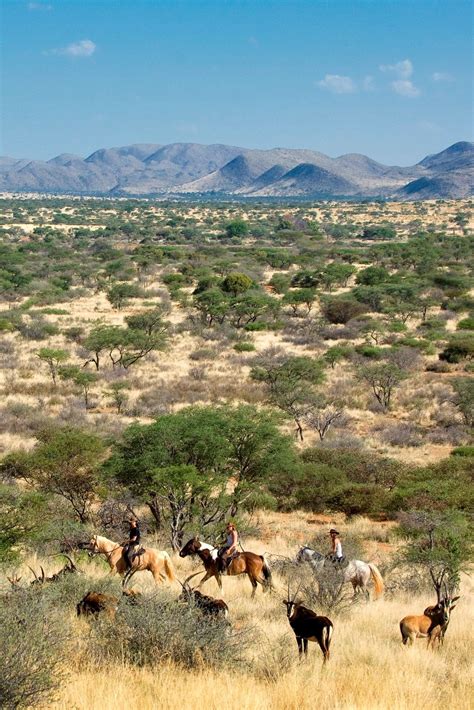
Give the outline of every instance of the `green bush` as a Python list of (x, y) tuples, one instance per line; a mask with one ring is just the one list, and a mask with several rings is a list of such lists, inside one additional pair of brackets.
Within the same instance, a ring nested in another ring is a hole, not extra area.
[(234, 345), (234, 349), (238, 352), (248, 352), (255, 351), (255, 347), (252, 343), (246, 342), (240, 342), (242, 343), (237, 343)]
[(459, 321), (457, 325), (457, 330), (466, 330), (473, 331), (474, 329), (474, 317), (471, 316), (466, 318)]
[(461, 446), (454, 448), (451, 452), (451, 456), (470, 457), (474, 457), (474, 446), (470, 446), (466, 445), (467, 446)]
[(364, 357), (369, 359), (380, 360), (383, 354), (383, 350), (381, 348), (368, 344), (364, 343), (359, 345), (354, 348), (355, 352)]

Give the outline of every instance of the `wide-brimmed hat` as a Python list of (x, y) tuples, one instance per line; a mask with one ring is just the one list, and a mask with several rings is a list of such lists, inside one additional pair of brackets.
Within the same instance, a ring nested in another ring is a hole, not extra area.
[(335, 529), (331, 529), (329, 532), (330, 534), (334, 534), (339, 535), (340, 533), (336, 530)]

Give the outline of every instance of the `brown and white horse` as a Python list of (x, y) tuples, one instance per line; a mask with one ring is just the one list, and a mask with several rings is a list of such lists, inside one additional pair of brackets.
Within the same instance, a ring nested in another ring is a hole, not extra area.
[(169, 554), (165, 551), (161, 551), (153, 549), (147, 549), (141, 554), (136, 556), (133, 560), (131, 569), (127, 571), (127, 567), (123, 555), (123, 546), (104, 537), (98, 535), (94, 535), (89, 542), (81, 546), (93, 553), (106, 555), (105, 556), (111, 570), (111, 574), (118, 574), (124, 577), (123, 582), (123, 586), (137, 571), (150, 571), (156, 583), (159, 584), (167, 580), (171, 582), (176, 579), (175, 573), (173, 567)]
[[(251, 552), (241, 552), (234, 558), (230, 562), (227, 568), (226, 574), (231, 576), (247, 574), (253, 587), (252, 596), (253, 598), (257, 588), (257, 584), (261, 584), (263, 592), (267, 591), (272, 588), (271, 572), (267, 562), (263, 555), (258, 555)], [(221, 574), (218, 569), (217, 562), (206, 543), (201, 543), (198, 537), (194, 537), (186, 543), (179, 553), (180, 557), (184, 557), (197, 554), (204, 565), (205, 571), (205, 575), (198, 585), (197, 590), (211, 577), (215, 577), (220, 590), (222, 587)]]

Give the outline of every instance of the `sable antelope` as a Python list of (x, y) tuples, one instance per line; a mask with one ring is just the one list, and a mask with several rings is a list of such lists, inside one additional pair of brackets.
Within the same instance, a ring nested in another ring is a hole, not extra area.
[(184, 584), (180, 582), (183, 590), (178, 600), (189, 603), (193, 603), (202, 613), (208, 616), (213, 616), (217, 618), (222, 618), (227, 619), (228, 615), (228, 607), (224, 600), (211, 597), (203, 594), (199, 590), (194, 590), (189, 586), (188, 581), (191, 577), (184, 581)]
[(302, 605), (302, 603), (296, 600), (299, 588), (292, 599), (290, 595), (290, 588), (288, 584), (288, 599), (283, 601), (287, 610), (287, 616), (291, 627), (295, 634), (300, 658), (301, 658), (303, 651), (306, 656), (308, 641), (317, 642), (323, 654), (323, 664), (330, 658), (330, 646), (333, 630), (333, 624), (330, 619), (324, 616), (319, 616), (313, 611)]
[(427, 607), (424, 611), (422, 615), (410, 615), (403, 618), (399, 624), (402, 637), (402, 641), (404, 645), (412, 645), (416, 638), (427, 638), (428, 642), (427, 647), (434, 646), (435, 641), (442, 645), (450, 619), (450, 615), (456, 606), (454, 603), (459, 599), (459, 595), (453, 598), (446, 596), (435, 605)]
[[(371, 579), (374, 582), (375, 598), (379, 597), (383, 594), (384, 588), (384, 582), (381, 574), (375, 563), (368, 563), (361, 560), (350, 560), (347, 565), (340, 568), (343, 575), (344, 582), (351, 582), (355, 595), (363, 591), (369, 599), (369, 593), (368, 586)], [(333, 564), (325, 556), (318, 552), (307, 546), (303, 546), (299, 550), (296, 556), (296, 562), (300, 563), (305, 561), (308, 562), (315, 572), (321, 572), (325, 564)]]
[(106, 594), (97, 592), (88, 592), (76, 606), (77, 614), (79, 616), (87, 616), (96, 615), (102, 612), (111, 619), (115, 618), (115, 615), (118, 608), (119, 600), (116, 596)]
[[(89, 616), (98, 614), (103, 611), (111, 618), (114, 618), (119, 604), (119, 599), (115, 596), (97, 592), (88, 592), (76, 606), (77, 615)], [(125, 598), (128, 603), (136, 605), (141, 594), (138, 590), (132, 589), (126, 589), (122, 591), (122, 598)]]
[(70, 573), (78, 573), (79, 571), (73, 561), (69, 556), (64, 554), (64, 555), (68, 561), (64, 567), (56, 573), (49, 577), (46, 578), (44, 568), (40, 566), (41, 574), (40, 578), (33, 569), (34, 568), (29, 567), (35, 578), (31, 583), (31, 585), (41, 585), (46, 583), (55, 582), (61, 579), (65, 576)]
[[(231, 576), (243, 574), (247, 574), (252, 585), (252, 597), (254, 597), (257, 587), (257, 583), (262, 585), (263, 592), (267, 592), (272, 586), (271, 571), (266, 560), (263, 555), (258, 555), (251, 552), (242, 552), (232, 559), (227, 567), (226, 574)], [(217, 562), (207, 544), (200, 541), (198, 537), (194, 537), (186, 543), (179, 553), (181, 557), (197, 554), (200, 558), (205, 568), (205, 575), (198, 585), (198, 590), (210, 577), (215, 577), (218, 585), (222, 590), (221, 574), (219, 571)]]
[(13, 573), (11, 576), (7, 576), (7, 579), (10, 584), (13, 591), (17, 591), (21, 589), (20, 584), (22, 577), (17, 575), (17, 573)]
[(151, 572), (156, 583), (159, 584), (167, 580), (171, 582), (176, 578), (169, 554), (165, 551), (160, 551), (153, 549), (145, 549), (145, 551), (134, 558), (131, 569), (127, 570), (126, 562), (123, 557), (123, 546), (99, 535), (94, 535), (88, 543), (83, 543), (78, 546), (82, 549), (88, 549), (91, 554), (104, 554), (111, 570), (111, 574), (118, 574), (124, 577), (122, 584), (125, 585), (136, 572), (147, 570)]

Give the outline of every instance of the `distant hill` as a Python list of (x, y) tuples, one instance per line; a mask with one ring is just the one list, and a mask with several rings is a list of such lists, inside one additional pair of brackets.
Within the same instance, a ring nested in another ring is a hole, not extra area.
[(333, 158), (317, 151), (279, 148), (268, 150), (249, 149), (219, 144), (207, 145), (189, 143), (159, 144), (137, 144), (121, 147), (99, 149), (86, 158), (66, 153), (45, 161), (0, 157), (0, 191), (78, 194), (93, 194), (117, 196), (215, 194), (263, 197), (384, 197), (403, 200), (468, 197), (474, 195), (474, 143), (458, 142), (437, 154), (429, 155), (417, 164), (409, 167), (386, 166), (360, 154), (348, 154)]

